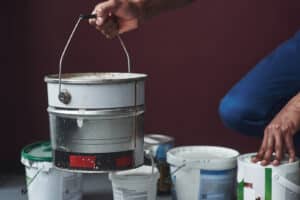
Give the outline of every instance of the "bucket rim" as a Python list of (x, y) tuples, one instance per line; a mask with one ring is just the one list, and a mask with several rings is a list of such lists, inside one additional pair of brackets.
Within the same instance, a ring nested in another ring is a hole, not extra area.
[[(203, 146), (199, 146), (193, 145), (195, 146), (185, 146), (177, 147), (170, 149), (167, 153), (167, 162), (171, 165), (178, 167), (178, 166), (182, 166), (186, 164), (189, 168), (201, 168), (208, 169), (212, 167), (209, 166), (215, 166), (213, 167), (212, 168), (222, 168), (231, 169), (237, 166), (237, 159), (240, 154), (237, 150), (231, 148), (220, 146), (209, 146), (207, 145)], [(210, 149), (212, 150), (214, 149), (223, 150), (228, 152), (232, 154), (232, 155), (228, 157), (218, 158), (206, 159), (208, 158), (198, 159), (185, 159), (181, 157), (176, 156), (175, 152), (179, 153), (177, 152), (181, 150), (185, 150), (188, 149), (194, 149), (203, 150), (205, 149), (206, 151)], [(217, 166), (224, 163), (227, 163), (225, 167)], [(194, 166), (190, 165), (194, 163), (196, 165), (193, 167)]]
[[(62, 74), (61, 84), (80, 84), (78, 85), (84, 84), (82, 85), (91, 84), (108, 84), (132, 82), (134, 81), (143, 80), (147, 78), (147, 74), (138, 73), (118, 72), (88, 72), (84, 73), (66, 73)], [(57, 74), (49, 74), (44, 77), (44, 81), (47, 83), (59, 83), (59, 75)]]
[[(151, 133), (149, 134), (145, 134), (144, 139), (144, 143), (148, 145), (153, 146), (163, 144), (167, 144), (171, 142), (174, 143), (175, 139), (175, 138), (168, 135), (160, 134), (159, 133), (155, 134), (156, 133), (152, 134)], [(151, 137), (162, 138), (167, 140), (165, 141), (160, 141), (157, 143), (151, 143), (146, 141), (149, 137), (151, 140)]]
[(257, 163), (249, 162), (244, 159), (247, 158), (255, 156), (258, 153), (254, 152), (252, 153), (243, 154), (239, 156), (238, 157), (238, 162), (243, 164), (244, 165), (251, 165), (251, 167), (262, 168), (272, 168), (276, 169), (284, 167), (291, 167), (297, 165), (295, 166), (299, 166), (300, 162), (300, 160), (297, 156), (296, 158), (296, 161), (291, 163), (287, 162), (288, 163), (283, 163), (277, 166), (273, 166), (272, 164), (266, 165), (268, 166), (263, 166)]
[(51, 156), (43, 156), (45, 157), (39, 156), (34, 156), (29, 153), (31, 150), (37, 147), (42, 146), (50, 146), (51, 148), (51, 142), (49, 141), (40, 141), (33, 143), (26, 146), (21, 150), (21, 157), (28, 160), (32, 161), (43, 162), (52, 162), (53, 158), (51, 154)]
[[(135, 182), (139, 182), (142, 180), (148, 179), (159, 178), (159, 172), (157, 168), (155, 166), (153, 175), (151, 172), (152, 170), (152, 166), (147, 166), (146, 165), (133, 169), (122, 171), (118, 171), (109, 173), (109, 178), (112, 182), (117, 181)], [(150, 173), (139, 175), (135, 175), (134, 172), (139, 170), (148, 170), (146, 171)], [(130, 179), (127, 177), (131, 176)]]

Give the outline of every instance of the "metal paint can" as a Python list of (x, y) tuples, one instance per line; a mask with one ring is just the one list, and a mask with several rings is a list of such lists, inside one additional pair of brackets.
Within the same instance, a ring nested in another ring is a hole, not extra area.
[(238, 186), (238, 200), (300, 200), (300, 182), (299, 159), (293, 163), (288, 163), (288, 155), (281, 161), (281, 165), (277, 166), (267, 165), (269, 166), (261, 166), (260, 163), (254, 163), (251, 161), (252, 157), (256, 155), (256, 153), (252, 153), (248, 154), (242, 155), (238, 158), (238, 174), (237, 178)]
[(69, 103), (61, 102), (58, 97), (59, 85), (58, 75), (50, 75), (45, 77), (45, 81), (47, 82), (49, 107), (48, 108), (52, 146), (54, 153), (54, 163), (56, 167), (62, 170), (74, 172), (95, 173), (122, 170), (126, 170), (138, 167), (142, 165), (144, 161), (143, 145), (144, 131), (144, 85), (146, 74), (124, 73), (74, 73), (72, 74), (62, 74), (61, 85), (61, 89), (69, 95)]
[[(144, 146), (145, 152), (149, 154), (153, 157), (159, 171), (160, 175), (160, 177), (158, 181), (158, 194), (170, 194), (172, 186), (172, 183), (170, 173), (170, 169), (169, 165), (166, 160), (167, 154), (167, 153), (170, 149), (174, 147), (175, 142), (174, 138), (166, 135), (154, 134), (149, 134), (144, 137)], [(147, 164), (150, 164), (149, 160)]]

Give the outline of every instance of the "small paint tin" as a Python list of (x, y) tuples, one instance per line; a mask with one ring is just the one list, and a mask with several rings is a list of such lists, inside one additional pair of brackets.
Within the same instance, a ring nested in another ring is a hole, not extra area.
[[(170, 173), (170, 169), (169, 165), (166, 160), (167, 156), (167, 152), (172, 148), (174, 147), (174, 138), (169, 136), (157, 134), (149, 134), (144, 136), (144, 149), (146, 154), (150, 154), (154, 159), (155, 163), (156, 164), (160, 174), (160, 177), (158, 181), (158, 185), (157, 190), (158, 190), (158, 194), (170, 194), (172, 186), (172, 183)], [(146, 165), (147, 163), (147, 158), (146, 160)], [(149, 160), (148, 163), (149, 165)]]

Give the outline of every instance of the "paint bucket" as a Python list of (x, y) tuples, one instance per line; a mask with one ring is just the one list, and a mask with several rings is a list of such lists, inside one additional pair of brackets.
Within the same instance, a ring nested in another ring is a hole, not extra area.
[(28, 200), (81, 200), (82, 196), (81, 187), (81, 181), (82, 177), (81, 174), (77, 174), (68, 172), (64, 172), (57, 170), (53, 168), (52, 159), (52, 151), (51, 147), (50, 142), (38, 142), (27, 146), (22, 150), (21, 155), (21, 162), (25, 165)]
[(171, 149), (167, 154), (167, 161), (171, 167), (171, 173), (173, 185), (173, 199), (178, 200), (230, 200), (234, 199), (235, 193), (236, 172), (237, 158), (239, 154), (237, 151), (229, 148), (210, 146), (186, 146), (184, 147), (179, 147)]
[(114, 200), (134, 200), (132, 199), (141, 200), (156, 200), (157, 188), (157, 181), (159, 177), (159, 173), (156, 167), (149, 166), (143, 166), (136, 169), (111, 173), (109, 175), (109, 179), (111, 180), (113, 189), (113, 196)]
[[(159, 178), (157, 187), (158, 191), (158, 194), (170, 194), (171, 190), (172, 182), (171, 184), (170, 169), (169, 165), (166, 160), (167, 152), (167, 151), (174, 147), (174, 138), (166, 135), (156, 134), (149, 134), (144, 136), (144, 149), (146, 154), (150, 154), (154, 159), (155, 163), (156, 164), (160, 174), (160, 178)], [(150, 164), (149, 160), (145, 159), (145, 163)]]
[(261, 166), (260, 163), (252, 163), (251, 158), (257, 154), (254, 153), (243, 155), (238, 158), (238, 174), (237, 178), (238, 184), (238, 200), (300, 200), (300, 181), (299, 160), (293, 163), (288, 163), (288, 157), (286, 156), (283, 160), (281, 165), (275, 167), (271, 165), (265, 166)]

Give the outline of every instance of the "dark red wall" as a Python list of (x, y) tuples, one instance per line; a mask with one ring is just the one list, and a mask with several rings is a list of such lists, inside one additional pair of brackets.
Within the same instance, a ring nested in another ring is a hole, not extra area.
[[(259, 139), (242, 136), (227, 129), (222, 124), (218, 115), (218, 104), (223, 95), (256, 63), (269, 52), (300, 29), (300, 1), (292, 0), (249, 0), (239, 1), (199, 0), (188, 7), (153, 18), (136, 31), (122, 35), (130, 51), (133, 62), (133, 71), (145, 73), (149, 75), (147, 82), (147, 96), (146, 129), (147, 133), (166, 133), (175, 137), (177, 144), (220, 145), (232, 147), (244, 152), (255, 151), (259, 145)], [(23, 146), (36, 140), (47, 139), (49, 135), (48, 124), (46, 86), (42, 78), (47, 74), (57, 73), (59, 57), (75, 21), (80, 13), (89, 13), (93, 8), (97, 0), (63, 0), (39, 1), (35, 0), (21, 1), (14, 1), (6, 2), (2, 27), (6, 31), (1, 33), (2, 43), (1, 54), (2, 84), (2, 134), (0, 142), (1, 159), (12, 166), (19, 164), (19, 152)], [(82, 23), (79, 30), (76, 34), (64, 63), (64, 72), (115, 71), (126, 71), (126, 65), (123, 53), (117, 40), (107, 40), (86, 23)]]

